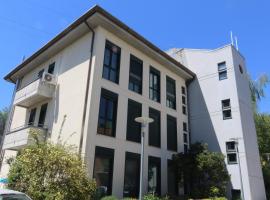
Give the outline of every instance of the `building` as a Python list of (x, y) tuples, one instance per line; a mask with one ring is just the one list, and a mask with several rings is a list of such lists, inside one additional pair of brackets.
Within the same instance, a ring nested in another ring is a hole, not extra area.
[[(1, 171), (1, 177), (5, 177), (8, 171), (8, 165), (6, 161), (10, 156), (16, 155), (17, 151), (32, 142), (29, 130), (39, 130), (41, 138), (49, 139), (54, 142), (59, 141), (59, 133), (61, 128), (60, 141), (78, 146), (78, 152), (83, 155), (89, 171), (89, 175), (96, 179), (99, 186), (104, 186), (108, 193), (119, 197), (132, 196), (137, 196), (139, 191), (140, 147), (140, 125), (133, 120), (139, 116), (148, 116), (156, 120), (147, 127), (144, 167), (144, 193), (149, 191), (159, 194), (174, 194), (183, 193), (183, 189), (177, 186), (170, 160), (174, 153), (188, 151), (190, 139), (194, 140), (196, 135), (196, 128), (189, 136), (190, 130), (194, 122), (188, 113), (196, 113), (196, 94), (198, 87), (198, 69), (194, 68), (192, 63), (184, 63), (178, 56), (178, 51), (172, 51), (174, 58), (161, 50), (101, 8), (95, 6), (39, 50), (10, 72), (4, 79), (15, 84), (12, 107), (6, 129), (6, 133), (3, 145), (4, 155)], [(247, 112), (244, 108), (236, 123), (240, 136), (244, 131), (242, 120), (252, 121), (252, 113), (242, 113)], [(221, 150), (226, 153), (225, 143), (216, 140), (210, 145), (213, 150)], [(232, 189), (239, 189), (237, 172), (232, 168)], [(246, 184), (248, 185), (246, 199), (252, 199), (251, 194), (253, 183), (249, 177)], [(237, 90), (234, 97), (229, 96), (233, 109), (234, 101), (238, 101)], [(250, 151), (258, 152), (256, 140), (255, 145)], [(257, 137), (253, 129), (246, 134), (254, 134), (251, 138)], [(208, 120), (206, 124), (200, 122), (203, 129), (210, 124)], [(260, 167), (259, 158), (256, 153), (254, 158)], [(248, 174), (247, 165), (243, 166)], [(226, 125), (220, 125), (220, 130)], [(234, 79), (233, 87), (237, 83)], [(220, 149), (213, 148), (220, 145)], [(211, 134), (217, 133), (216, 129)], [(216, 104), (220, 104), (219, 98)], [(248, 155), (247, 148), (244, 149)], [(257, 170), (261, 176), (261, 171)]]
[[(265, 199), (265, 192), (259, 154), (251, 100), (250, 96), (249, 81), (245, 64), (245, 58), (231, 45), (212, 50), (186, 49), (172, 49), (168, 51), (170, 55), (196, 73), (196, 79), (191, 82), (188, 87), (189, 111), (189, 120), (191, 135), (191, 142), (200, 141), (208, 143), (209, 150), (221, 152), (226, 156), (226, 162), (228, 171), (231, 176), (231, 191), (233, 196), (240, 196), (241, 192), (241, 180), (240, 172), (242, 175), (242, 185), (244, 192), (243, 198), (248, 199)], [(238, 145), (240, 162), (237, 157), (237, 147)], [(239, 171), (239, 161), (241, 171)]]

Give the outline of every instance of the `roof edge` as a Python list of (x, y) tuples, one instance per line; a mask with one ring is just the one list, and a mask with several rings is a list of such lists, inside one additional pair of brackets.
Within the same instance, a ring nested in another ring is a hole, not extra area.
[(95, 5), (84, 14), (76, 20), (70, 25), (52, 39), (47, 43), (19, 65), (5, 76), (4, 79), (11, 82), (15, 83), (15, 81), (11, 79), (11, 76), (28, 64), (41, 54), (48, 49), (78, 26), (85, 21), (95, 13), (99, 13), (110, 20), (121, 28), (123, 29), (136, 38), (158, 53), (166, 59), (177, 66), (192, 77), (196, 76), (194, 72), (193, 72), (189, 69), (173, 58), (149, 41), (132, 29), (115, 17), (102, 8), (98, 5)]

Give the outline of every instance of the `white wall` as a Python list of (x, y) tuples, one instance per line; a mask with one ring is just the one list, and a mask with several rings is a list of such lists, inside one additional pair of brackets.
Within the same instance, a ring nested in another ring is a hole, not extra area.
[[(196, 73), (197, 77), (189, 86), (189, 97), (190, 119), (191, 134), (192, 142), (199, 141), (208, 143), (211, 151), (220, 151), (226, 156), (226, 147), (225, 143), (232, 138), (240, 138), (239, 145), (240, 158), (245, 199), (265, 199), (265, 196), (261, 172), (256, 135), (250, 101), (250, 94), (246, 74), (239, 73), (238, 65), (241, 64), (246, 73), (244, 61), (242, 57), (234, 48), (229, 45), (215, 50), (200, 50), (186, 49), (182, 50), (172, 49), (168, 53), (178, 60), (183, 63), (194, 72)], [(231, 165), (227, 164), (228, 171), (231, 176), (231, 180), (232, 188), (237, 189), (241, 189), (239, 171), (238, 165)], [(223, 120), (221, 100), (230, 99), (232, 111), (232, 119), (227, 120)], [(227, 72), (228, 79), (219, 81), (217, 64), (226, 60)]]
[[(91, 98), (89, 100), (89, 116), (87, 132), (87, 137), (84, 145), (86, 154), (85, 158), (88, 163), (90, 176), (93, 174), (94, 158), (95, 146), (100, 146), (110, 148), (115, 150), (113, 180), (113, 186), (112, 190), (113, 194), (119, 197), (123, 196), (124, 177), (125, 151), (129, 152), (140, 153), (140, 144), (134, 142), (126, 141), (127, 111), (128, 103), (128, 99), (134, 100), (142, 104), (142, 115), (147, 116), (149, 107), (151, 107), (161, 112), (161, 148), (157, 148), (148, 146), (148, 135), (146, 134), (145, 142), (146, 146), (145, 151), (144, 184), (144, 192), (147, 192), (148, 155), (159, 157), (161, 157), (161, 190), (164, 195), (167, 191), (167, 159), (171, 159), (171, 155), (176, 152), (167, 151), (167, 132), (166, 121), (167, 113), (177, 118), (178, 146), (178, 152), (183, 151), (183, 129), (182, 125), (183, 121), (187, 122), (187, 116), (182, 115), (181, 94), (181, 86), (185, 86), (185, 80), (168, 70), (163, 66), (151, 59), (122, 40), (104, 29), (100, 27), (96, 31), (96, 35), (94, 49), (94, 65), (92, 69), (90, 89)], [(105, 88), (118, 94), (118, 109), (117, 116), (116, 137), (114, 138), (97, 134), (97, 130), (99, 106), (101, 88)], [(121, 48), (121, 55), (120, 74), (119, 85), (102, 78), (103, 61), (105, 41), (107, 39), (117, 45)], [(130, 53), (143, 60), (143, 94), (141, 95), (128, 90), (129, 64)], [(150, 64), (161, 72), (161, 103), (154, 102), (149, 99), (148, 80), (149, 82), (149, 68)], [(176, 80), (177, 110), (173, 110), (166, 107), (166, 75), (167, 75)]]

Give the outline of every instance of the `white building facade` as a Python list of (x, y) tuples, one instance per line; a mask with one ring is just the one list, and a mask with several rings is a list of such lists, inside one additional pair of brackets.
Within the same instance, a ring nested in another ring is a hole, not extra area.
[[(191, 82), (188, 87), (189, 111), (189, 117), (191, 136), (191, 142), (201, 141), (207, 143), (210, 150), (221, 152), (226, 156), (226, 163), (228, 171), (231, 177), (230, 189), (232, 197), (241, 196), (241, 182), (242, 180), (243, 199), (266, 199), (265, 194), (264, 183), (262, 174), (253, 114), (249, 85), (249, 81), (244, 58), (231, 44), (226, 46), (212, 50), (186, 49), (172, 49), (168, 51), (170, 55), (196, 73), (196, 79)], [(239, 150), (239, 161), (237, 154), (237, 145)]]
[[(245, 157), (240, 154), (243, 174), (250, 174), (243, 179), (245, 188), (244, 192), (246, 199), (265, 199), (264, 190), (253, 119), (251, 110), (245, 108), (249, 105), (249, 92), (246, 79), (235, 76), (239, 73), (232, 67), (231, 74), (228, 69), (228, 80), (223, 80), (225, 93), (220, 92), (219, 96), (202, 96), (204, 90), (198, 91), (199, 79), (194, 78), (210, 74), (212, 69), (204, 72), (196, 62), (196, 58), (191, 57), (189, 62), (178, 59), (178, 51), (172, 51), (176, 59), (168, 55), (111, 15), (98, 6), (95, 6), (47, 44), (8, 74), (5, 79), (16, 84), (9, 118), (3, 145), (4, 155), (0, 173), (2, 177), (7, 177), (8, 167), (7, 159), (32, 142), (29, 130), (39, 130), (41, 138), (49, 139), (53, 142), (61, 141), (78, 147), (78, 152), (82, 154), (87, 164), (89, 175), (96, 179), (98, 185), (106, 188), (107, 194), (112, 194), (120, 198), (127, 196), (137, 197), (139, 190), (140, 150), (140, 138), (141, 126), (133, 120), (140, 116), (148, 116), (156, 120), (147, 127), (145, 141), (144, 180), (144, 193), (153, 192), (163, 195), (168, 193), (174, 195), (184, 193), (183, 189), (177, 186), (174, 171), (170, 161), (174, 153), (187, 151), (190, 143), (189, 138), (193, 141), (207, 141), (211, 149), (226, 153), (226, 142), (232, 137), (240, 137), (245, 139), (239, 141), (239, 148)], [(220, 101), (230, 99), (230, 103), (232, 119), (213, 123), (209, 128), (211, 116), (206, 121), (196, 120), (201, 112), (208, 113), (197, 106), (203, 102), (205, 110), (212, 101), (215, 110), (220, 110)], [(228, 170), (232, 176), (232, 189), (239, 189), (239, 176), (236, 165), (228, 165)], [(225, 64), (239, 62), (245, 72), (244, 60), (225, 51), (223, 56), (229, 56)], [(201, 55), (206, 62), (214, 59), (209, 55)], [(195, 128), (194, 123), (199, 123), (201, 127)], [(251, 162), (256, 164), (253, 169), (250, 165)], [(250, 148), (244, 148), (247, 144)]]

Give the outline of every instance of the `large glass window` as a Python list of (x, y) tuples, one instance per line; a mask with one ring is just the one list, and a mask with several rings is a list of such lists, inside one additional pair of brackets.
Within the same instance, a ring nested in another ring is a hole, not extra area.
[(30, 113), (28, 121), (28, 125), (34, 125), (36, 112), (36, 108), (32, 108), (30, 111)]
[(222, 63), (218, 63), (218, 68), (219, 80), (222, 80), (227, 79), (227, 71), (226, 62), (220, 62)]
[(148, 159), (148, 192), (152, 194), (155, 194), (160, 195), (161, 188), (161, 163), (160, 158), (149, 156)]
[(106, 41), (104, 57), (103, 70), (103, 78), (104, 78), (113, 82), (118, 83), (119, 81), (119, 74), (120, 64), (121, 50), (119, 47), (108, 41)]
[(129, 90), (131, 90), (137, 93), (142, 94), (142, 78), (143, 64), (142, 60), (141, 60), (136, 57), (132, 55), (130, 57), (130, 63), (129, 80)]
[(149, 80), (149, 98), (154, 101), (159, 102), (160, 102), (160, 72), (152, 67), (150, 67)]
[(149, 145), (151, 146), (160, 147), (160, 112), (152, 108), (149, 108), (149, 117), (155, 120), (151, 123), (149, 125)]
[(176, 118), (173, 117), (169, 115), (167, 115), (167, 149), (173, 151), (177, 151), (177, 123)]
[(135, 122), (135, 118), (140, 117), (141, 117), (142, 111), (142, 106), (141, 104), (129, 99), (128, 102), (128, 109), (127, 126), (127, 133), (126, 138), (127, 140), (140, 143), (141, 141), (141, 124), (137, 122)]
[(176, 109), (176, 93), (175, 80), (174, 80), (167, 76), (166, 79), (166, 103), (167, 107), (174, 109)]
[(137, 198), (139, 194), (139, 190), (140, 172), (140, 155), (138, 154), (127, 152), (126, 151), (125, 168), (124, 183), (124, 187), (123, 196), (126, 197), (130, 197)]
[(167, 176), (168, 182), (167, 180), (168, 186), (168, 194), (174, 196), (178, 195), (178, 191), (177, 176), (176, 169), (174, 165), (172, 160), (168, 160), (167, 163)]
[(46, 103), (47, 104), (43, 104), (41, 107), (39, 117), (38, 126), (40, 127), (44, 127), (45, 120), (47, 111), (47, 108), (48, 104)]
[(104, 89), (102, 89), (101, 92), (100, 105), (99, 110), (99, 114), (98, 127), (97, 131), (100, 135), (101, 134), (109, 136), (115, 136), (116, 123), (117, 117), (117, 107), (118, 95), (114, 93)]
[(93, 176), (95, 179), (98, 187), (106, 193), (106, 195), (111, 195), (112, 191), (113, 168), (114, 158), (114, 151), (115, 150), (101, 147), (96, 147), (95, 152), (94, 171)]

